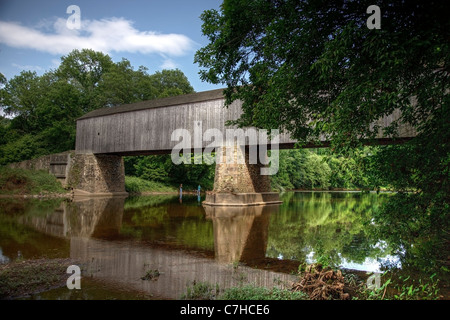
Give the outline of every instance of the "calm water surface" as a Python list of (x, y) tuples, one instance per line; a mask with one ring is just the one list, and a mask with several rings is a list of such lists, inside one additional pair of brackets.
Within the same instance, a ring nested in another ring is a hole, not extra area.
[[(218, 284), (221, 289), (246, 283), (270, 287), (295, 280), (295, 271), (300, 263), (324, 262), (359, 271), (379, 272), (385, 264), (398, 264), (398, 259), (391, 255), (385, 241), (372, 237), (370, 216), (388, 194), (365, 194), (349, 192), (289, 192), (281, 195), (284, 204), (243, 208), (202, 207), (202, 199), (195, 196), (184, 196), (182, 201), (175, 195), (158, 195), (122, 198), (81, 199), (72, 201), (58, 199), (46, 200), (0, 199), (0, 264), (17, 259), (56, 258), (74, 258), (82, 265), (82, 290), (56, 289), (31, 297), (36, 299), (179, 299), (193, 281)], [(157, 270), (160, 275), (151, 280), (140, 279), (150, 270)]]

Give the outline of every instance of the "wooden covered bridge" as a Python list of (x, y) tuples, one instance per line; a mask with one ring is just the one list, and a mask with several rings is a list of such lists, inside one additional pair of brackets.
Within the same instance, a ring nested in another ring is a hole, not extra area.
[[(228, 107), (224, 107), (225, 101), (222, 89), (146, 101), (96, 110), (86, 114), (77, 120), (76, 147), (76, 155), (72, 161), (70, 179), (77, 193), (89, 195), (124, 194), (124, 170), (122, 156), (132, 155), (169, 154), (180, 145), (180, 137), (172, 135), (179, 130), (189, 133), (190, 144), (184, 144), (183, 151), (200, 152), (209, 147), (221, 148), (223, 143), (205, 138), (212, 129), (224, 133), (233, 127), (226, 126), (227, 120), (234, 120), (240, 117), (242, 102), (236, 101)], [(273, 165), (276, 160), (264, 161), (259, 158), (257, 162), (249, 161), (248, 150), (253, 145), (274, 147), (274, 140), (259, 140), (255, 142), (247, 136), (243, 141), (246, 148), (236, 150), (244, 150), (245, 163), (217, 163), (214, 190), (207, 197), (205, 204), (218, 205), (241, 205), (275, 203), (279, 201), (278, 194), (270, 191), (269, 175), (261, 175), (261, 168)], [(296, 142), (286, 134), (279, 134), (275, 147), (292, 148)], [(399, 131), (399, 138), (412, 138), (415, 134), (410, 127), (402, 127)], [(388, 126), (395, 118), (395, 114), (380, 120), (381, 126)], [(378, 139), (388, 142), (380, 133)]]

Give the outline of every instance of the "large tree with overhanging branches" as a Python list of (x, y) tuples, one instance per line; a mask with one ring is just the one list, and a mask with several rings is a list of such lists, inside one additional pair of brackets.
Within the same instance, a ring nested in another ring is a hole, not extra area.
[[(432, 269), (449, 270), (449, 212), (450, 207), (449, 166), (450, 162), (449, 141), (450, 20), (447, 1), (373, 1), (225, 0), (219, 10), (207, 10), (202, 15), (202, 31), (210, 42), (196, 53), (195, 60), (201, 68), (201, 79), (212, 83), (225, 85), (226, 104), (238, 99), (243, 101), (243, 114), (235, 123), (241, 126), (254, 126), (262, 128), (286, 130), (302, 144), (317, 142), (321, 136), (327, 136), (334, 151), (348, 151), (374, 139), (379, 128), (372, 126), (376, 121), (399, 110), (402, 116), (382, 131), (385, 137), (396, 138), (399, 124), (408, 124), (417, 131), (417, 136), (406, 143), (379, 148), (368, 164), (376, 185), (389, 185), (399, 191), (376, 217), (379, 231), (391, 238), (398, 252), (405, 252)], [(380, 9), (380, 29), (368, 29), (367, 20), (372, 15), (366, 9), (375, 3)]]

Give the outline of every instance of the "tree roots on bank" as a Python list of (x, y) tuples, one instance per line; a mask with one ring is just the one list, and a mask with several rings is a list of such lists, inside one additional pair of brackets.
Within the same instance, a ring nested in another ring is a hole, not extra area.
[(313, 264), (307, 266), (305, 271), (302, 275), (299, 282), (295, 283), (292, 288), (293, 291), (301, 291), (307, 293), (311, 300), (325, 300), (336, 299), (345, 300), (350, 299), (349, 293), (344, 292), (345, 280), (340, 270), (336, 271), (328, 267), (323, 268), (321, 264)]

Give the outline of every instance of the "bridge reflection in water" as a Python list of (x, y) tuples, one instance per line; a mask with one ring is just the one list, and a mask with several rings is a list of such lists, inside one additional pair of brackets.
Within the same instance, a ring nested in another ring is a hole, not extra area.
[[(82, 263), (82, 277), (92, 277), (121, 287), (145, 292), (157, 298), (179, 299), (193, 282), (205, 282), (216, 285), (223, 289), (244, 284), (251, 284), (269, 288), (283, 284), (289, 285), (295, 280), (295, 276), (283, 273), (251, 268), (236, 262), (249, 262), (264, 258), (267, 246), (269, 217), (279, 209), (278, 205), (238, 207), (204, 207), (206, 218), (211, 220), (213, 225), (215, 258), (213, 259), (188, 250), (149, 245), (139, 241), (120, 239), (119, 235), (122, 225), (125, 198), (114, 197), (112, 198), (91, 198), (62, 203), (61, 207), (52, 214), (45, 217), (28, 217), (23, 222), (46, 234), (70, 239), (70, 257)], [(148, 270), (157, 270), (160, 275), (152, 280), (141, 280)]]
[(264, 258), (267, 247), (269, 219), (271, 214), (279, 210), (279, 205), (263, 205), (259, 206), (235, 207), (205, 206), (206, 217), (213, 221), (215, 256), (217, 261), (229, 263), (238, 262), (250, 262)]

